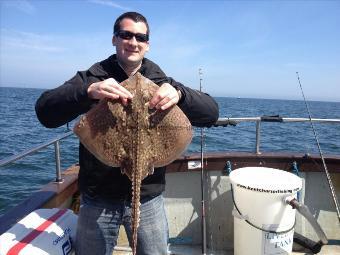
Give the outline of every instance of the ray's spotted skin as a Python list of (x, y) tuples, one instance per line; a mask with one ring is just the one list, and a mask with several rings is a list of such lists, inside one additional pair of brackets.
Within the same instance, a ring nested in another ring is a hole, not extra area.
[(120, 84), (133, 94), (133, 98), (130, 103), (125, 106), (118, 100), (106, 99), (101, 100), (96, 106), (83, 116), (75, 126), (74, 131), (84, 146), (101, 161), (107, 165), (112, 166), (120, 166), (122, 173), (127, 175), (132, 183), (132, 220), (132, 246), (133, 254), (136, 254), (137, 240), (137, 230), (139, 223), (140, 209), (140, 189), (142, 180), (148, 175), (153, 173), (154, 167), (159, 167), (167, 165), (176, 159), (185, 149), (191, 141), (192, 137), (192, 130), (190, 122), (186, 116), (177, 105), (174, 106), (164, 111), (153, 109), (149, 109), (149, 102), (155, 92), (159, 87), (151, 81), (137, 72), (135, 75), (124, 81)]

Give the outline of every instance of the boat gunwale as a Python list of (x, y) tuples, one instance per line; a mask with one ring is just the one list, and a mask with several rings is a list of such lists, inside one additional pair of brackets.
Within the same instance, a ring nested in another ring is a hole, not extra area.
[[(227, 171), (227, 165), (229, 160), (231, 170), (242, 167), (255, 166), (270, 167), (288, 171), (292, 170), (294, 161), (299, 171), (304, 172), (324, 172), (322, 161), (320, 155), (312, 154), (289, 152), (263, 152), (259, 154), (252, 152), (237, 152), (221, 151), (219, 152), (208, 152), (204, 153), (205, 170), (210, 171), (214, 170)], [(201, 153), (191, 153), (181, 157), (166, 167), (167, 173), (172, 172), (195, 171), (200, 171), (201, 167), (194, 169), (188, 169), (188, 164), (183, 164), (189, 161), (197, 161), (201, 160)], [(340, 173), (340, 155), (334, 155), (328, 154), (324, 156), (329, 172), (334, 173)]]
[[(204, 160), (205, 164), (204, 169), (207, 171), (221, 171), (225, 175), (229, 174), (226, 168), (228, 160), (232, 170), (242, 167), (251, 166), (259, 166), (270, 167), (288, 171), (292, 171), (292, 163), (296, 162), (300, 172), (323, 172), (321, 159), (320, 156), (314, 154), (271, 152), (264, 152), (260, 154), (245, 152), (208, 152), (204, 154)], [(62, 174), (63, 183), (52, 181), (45, 185), (38, 191), (16, 206), (8, 210), (5, 214), (0, 217), (0, 235), (5, 232), (13, 225), (29, 213), (40, 208), (50, 208), (62, 206), (66, 200), (74, 195), (78, 190), (78, 177), (79, 165), (74, 165), (66, 169)], [(188, 169), (188, 161), (200, 161), (201, 153), (187, 154), (182, 156), (166, 167), (166, 173), (183, 172), (198, 172), (202, 168)], [(331, 173), (340, 173), (340, 155), (324, 155), (328, 168)]]
[(72, 197), (78, 190), (78, 176), (79, 166), (73, 165), (65, 170), (62, 174), (62, 182), (58, 182), (52, 181), (45, 185), (39, 190), (31, 194), (28, 198), (24, 200), (20, 203), (7, 211), (5, 214), (0, 217), (0, 235), (7, 231), (8, 229), (20, 220), (33, 211), (37, 209), (43, 208), (47, 208), (60, 207), (65, 201), (68, 197)]

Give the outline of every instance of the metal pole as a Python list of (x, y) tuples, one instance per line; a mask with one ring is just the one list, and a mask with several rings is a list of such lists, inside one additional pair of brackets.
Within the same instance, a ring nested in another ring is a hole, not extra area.
[[(204, 195), (205, 189), (204, 162), (203, 148), (204, 142), (204, 137), (203, 128), (201, 128), (201, 199), (202, 207), (201, 205), (202, 213), (202, 254), (205, 255), (206, 253), (206, 226), (205, 207), (205, 197)], [(202, 69), (200, 68), (199, 67), (200, 86), (200, 91), (202, 91)]]
[(260, 149), (260, 134), (261, 120), (257, 120), (256, 123), (256, 146), (255, 151), (256, 149), (256, 154), (261, 154)]
[(56, 180), (54, 180), (58, 183), (61, 183), (63, 181), (61, 175), (60, 158), (60, 150), (59, 141), (56, 141), (54, 144), (55, 149), (55, 153), (56, 169)]
[(319, 141), (318, 136), (314, 127), (314, 126), (308, 104), (303, 91), (298, 72), (296, 72), (298, 81), (302, 94), (307, 111), (309, 117), (310, 123), (316, 142), (323, 165), (328, 183), (335, 207), (339, 223), (340, 223), (340, 207), (338, 201), (330, 175), (326, 164), (324, 158)]
[[(237, 125), (239, 121), (240, 122), (254, 122), (258, 121), (265, 122), (265, 120), (261, 120), (261, 117), (243, 117), (239, 118), (219, 118), (217, 122), (215, 123), (218, 125), (223, 125), (227, 123), (229, 122), (227, 121), (232, 121), (236, 122)], [(280, 122), (310, 122), (310, 119), (308, 118), (288, 118), (282, 117)], [(340, 123), (340, 119), (324, 119), (312, 118), (313, 123), (314, 122), (327, 123), (339, 124)]]

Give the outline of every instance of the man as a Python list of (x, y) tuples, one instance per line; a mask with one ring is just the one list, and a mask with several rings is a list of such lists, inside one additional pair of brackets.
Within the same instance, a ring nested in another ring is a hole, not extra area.
[[(155, 93), (149, 103), (149, 107), (164, 110), (176, 104), (182, 109), (194, 126), (209, 126), (216, 122), (218, 115), (218, 107), (215, 101), (208, 95), (188, 88), (166, 76), (156, 64), (143, 57), (149, 49), (149, 29), (147, 21), (142, 15), (134, 12), (129, 12), (121, 15), (115, 22), (112, 43), (116, 48), (116, 54), (94, 65), (86, 71), (78, 72), (74, 77), (57, 88), (44, 92), (36, 102), (36, 111), (38, 118), (43, 125), (50, 128), (58, 127), (85, 113), (101, 99), (108, 98), (119, 100), (126, 106), (132, 98), (132, 94), (119, 84), (137, 71), (157, 84), (159, 88)], [(127, 176), (121, 174), (119, 168), (113, 168), (103, 164), (92, 155), (81, 143), (79, 149), (79, 162), (80, 166), (79, 179), (79, 189), (81, 193), (82, 204), (80, 209), (77, 232), (76, 249), (77, 254), (111, 254), (116, 243), (120, 225), (124, 225), (131, 245), (131, 183)], [(141, 190), (141, 213), (138, 231), (137, 254), (162, 255), (167, 254), (168, 229), (162, 194), (165, 188), (165, 167), (156, 168), (153, 175), (147, 177), (142, 181)]]

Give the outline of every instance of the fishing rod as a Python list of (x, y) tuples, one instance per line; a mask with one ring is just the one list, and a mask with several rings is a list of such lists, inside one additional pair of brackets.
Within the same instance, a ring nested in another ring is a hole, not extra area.
[(299, 74), (300, 73), (296, 72), (299, 84), (302, 94), (305, 104), (309, 117), (309, 121), (311, 125), (314, 135), (317, 145), (322, 162), (325, 172), (329, 186), (332, 196), (335, 206), (339, 223), (340, 223), (340, 213), (338, 201), (331, 179), (329, 172), (327, 168), (323, 154), (321, 148), (319, 141), (318, 136), (314, 127), (314, 126), (309, 108), (307, 101), (304, 94), (300, 80)]
[[(205, 189), (204, 167), (203, 147), (204, 141), (204, 135), (203, 128), (201, 128), (201, 196), (202, 224), (202, 254), (205, 255), (206, 253), (206, 226), (205, 207), (205, 197), (204, 193)], [(202, 92), (202, 70), (203, 69), (199, 68), (200, 88), (200, 92)]]

